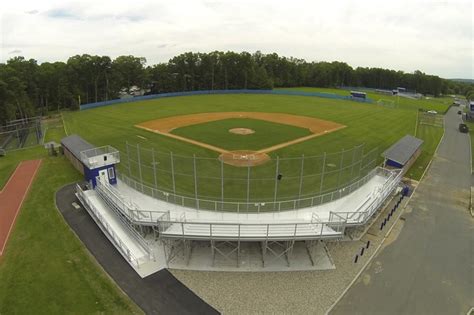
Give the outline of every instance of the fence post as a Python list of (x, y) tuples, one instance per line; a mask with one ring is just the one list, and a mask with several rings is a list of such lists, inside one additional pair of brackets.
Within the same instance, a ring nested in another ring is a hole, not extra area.
[(156, 170), (156, 166), (155, 155), (154, 148), (152, 148), (152, 160), (153, 168), (154, 180), (155, 188), (158, 189), (157, 180)]
[(300, 204), (300, 200), (302, 191), (303, 180), (304, 168), (304, 153), (301, 158), (301, 162), (300, 179), (299, 187), (298, 198), (298, 208)]
[(249, 203), (250, 187), (250, 166), (247, 166), (247, 211), (248, 213)]
[(137, 155), (139, 171), (140, 185), (141, 183), (142, 193), (143, 191), (143, 184), (142, 171), (141, 167), (140, 150), (138, 142), (137, 144)]
[(129, 148), (128, 141), (126, 141), (126, 150), (127, 154), (128, 166), (129, 177), (131, 178), (131, 164), (130, 159)]
[(361, 175), (362, 165), (364, 161), (366, 156), (364, 151), (363, 153), (362, 151), (362, 154), (359, 165), (358, 177), (362, 176)]
[(350, 177), (352, 182), (353, 173), (354, 165), (355, 156), (357, 151), (357, 150), (360, 146), (356, 147), (353, 150), (352, 160), (351, 165), (351, 175)]
[(174, 167), (174, 163), (173, 152), (170, 152), (171, 171), (172, 177), (172, 184), (174, 199), (175, 204), (176, 202), (176, 191), (175, 178)]
[(275, 175), (275, 179), (274, 177), (275, 182), (274, 191), (274, 195), (273, 210), (275, 210), (275, 204), (277, 199), (278, 185), (279, 166), (279, 156), (277, 156), (276, 168), (274, 169), (276, 170)]
[(224, 163), (222, 158), (221, 161), (221, 211), (223, 207), (224, 197)]
[(338, 176), (337, 185), (337, 189), (339, 189), (340, 185), (341, 174), (343, 169), (344, 157), (345, 149), (342, 149), (341, 156), (339, 172)]
[(197, 209), (199, 209), (198, 196), (197, 180), (196, 165), (196, 157), (194, 153), (193, 156), (193, 163), (194, 177), (194, 181), (195, 195), (196, 205)]
[(323, 193), (322, 192), (324, 179), (325, 168), (326, 162), (326, 152), (324, 152), (323, 157), (323, 164), (321, 173), (320, 188), (319, 194)]

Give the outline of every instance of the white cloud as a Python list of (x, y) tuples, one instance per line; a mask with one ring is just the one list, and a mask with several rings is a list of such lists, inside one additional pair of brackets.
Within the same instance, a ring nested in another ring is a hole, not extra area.
[(417, 0), (385, 1), (346, 1), (299, 0), (287, 1), (267, 0), (253, 1), (195, 0), (174, 2), (161, 0), (132, 2), (112, 0), (98, 1), (23, 1), (19, 0), (2, 3), (0, 38), (1, 44), (0, 61), (4, 61), (13, 56), (9, 52), (19, 50), (26, 58), (34, 58), (40, 61), (65, 60), (72, 55), (85, 53), (109, 55), (113, 57), (124, 54), (130, 54), (147, 57), (148, 63), (164, 62), (174, 55), (187, 51), (204, 51), (223, 50), (275, 52), (281, 55), (298, 57), (308, 60), (344, 61), (355, 67), (362, 66), (383, 67), (411, 72), (418, 69), (425, 72), (447, 77), (473, 78), (473, 8), (470, 0), (442, 1)]

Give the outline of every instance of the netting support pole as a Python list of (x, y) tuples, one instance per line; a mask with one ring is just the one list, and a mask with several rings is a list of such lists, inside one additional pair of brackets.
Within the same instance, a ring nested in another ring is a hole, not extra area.
[(154, 148), (152, 148), (152, 161), (153, 169), (154, 181), (155, 189), (158, 189), (157, 179), (156, 168), (156, 164)]
[(360, 147), (357, 147), (353, 149), (353, 152), (351, 166), (351, 177), (350, 177), (351, 179), (350, 180), (352, 181), (354, 166), (355, 157), (356, 153), (359, 148)]
[(278, 188), (278, 184), (279, 166), (279, 156), (277, 156), (276, 167), (275, 179), (274, 194), (273, 210), (275, 210), (276, 201), (277, 199)]
[(223, 207), (224, 197), (224, 163), (222, 158), (221, 160), (221, 203), (221, 211)]
[(139, 175), (140, 181), (142, 188), (142, 193), (143, 191), (143, 183), (142, 172), (141, 165), (140, 150), (138, 142), (137, 145), (137, 155), (139, 171)]
[(198, 196), (197, 180), (196, 163), (196, 157), (194, 153), (193, 155), (193, 162), (194, 180), (194, 188), (195, 192), (196, 208), (199, 209)]
[(131, 164), (130, 157), (129, 148), (128, 141), (126, 141), (126, 150), (127, 154), (128, 166), (128, 171), (130, 179), (132, 177), (131, 174)]
[(342, 149), (341, 156), (339, 172), (338, 176), (337, 185), (337, 189), (339, 189), (340, 185), (341, 174), (343, 169), (344, 157), (345, 149)]
[(304, 167), (304, 153), (301, 158), (301, 162), (300, 179), (299, 187), (298, 198), (298, 208), (299, 206), (300, 200), (302, 192), (303, 181)]
[(248, 212), (249, 204), (250, 188), (250, 166), (247, 166), (247, 210)]
[(362, 165), (364, 162), (366, 156), (365, 153), (365, 149), (362, 153), (362, 154), (359, 165), (358, 176), (359, 178), (361, 175)]
[(324, 152), (323, 157), (323, 162), (321, 174), (320, 187), (320, 191), (319, 193), (321, 194), (323, 189), (324, 177), (325, 172), (326, 158), (326, 152)]
[(173, 154), (174, 153), (170, 152), (170, 158), (171, 168), (172, 182), (172, 186), (174, 197), (175, 203), (176, 201), (176, 187), (175, 178), (174, 165), (174, 161)]

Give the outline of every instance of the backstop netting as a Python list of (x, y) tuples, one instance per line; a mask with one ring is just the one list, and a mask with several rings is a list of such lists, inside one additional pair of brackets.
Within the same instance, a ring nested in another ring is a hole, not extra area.
[(331, 193), (358, 181), (374, 169), (381, 159), (377, 147), (367, 151), (364, 145), (357, 146), (334, 153), (325, 153), (315, 156), (283, 157), (272, 157), (270, 161), (258, 166), (237, 167), (226, 164), (217, 158), (180, 155), (169, 152), (164, 152), (127, 143), (121, 154), (120, 172), (139, 190), (154, 197), (201, 209), (234, 211), (237, 203), (242, 203), (246, 207), (266, 207), (265, 203), (270, 203), (275, 207), (275, 202), (290, 201), (297, 204), (288, 204), (289, 209), (310, 206), (303, 200), (319, 195)]

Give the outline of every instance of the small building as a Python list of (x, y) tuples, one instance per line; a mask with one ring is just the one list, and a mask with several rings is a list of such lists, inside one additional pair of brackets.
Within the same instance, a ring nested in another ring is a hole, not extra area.
[(403, 174), (407, 171), (415, 161), (421, 153), (421, 147), (424, 141), (410, 135), (406, 135), (398, 141), (385, 151), (382, 154), (385, 160), (383, 165), (388, 168), (392, 168), (403, 169)]
[(119, 151), (110, 146), (95, 147), (77, 135), (72, 135), (62, 139), (61, 144), (63, 148), (64, 154), (71, 162), (76, 169), (83, 174), (86, 181), (91, 182), (93, 187), (95, 187), (97, 177), (110, 183), (111, 184), (117, 184), (116, 173), (116, 166), (120, 161)]
[(365, 92), (355, 91), (350, 91), (351, 97), (354, 98), (358, 99), (365, 100), (367, 97)]

